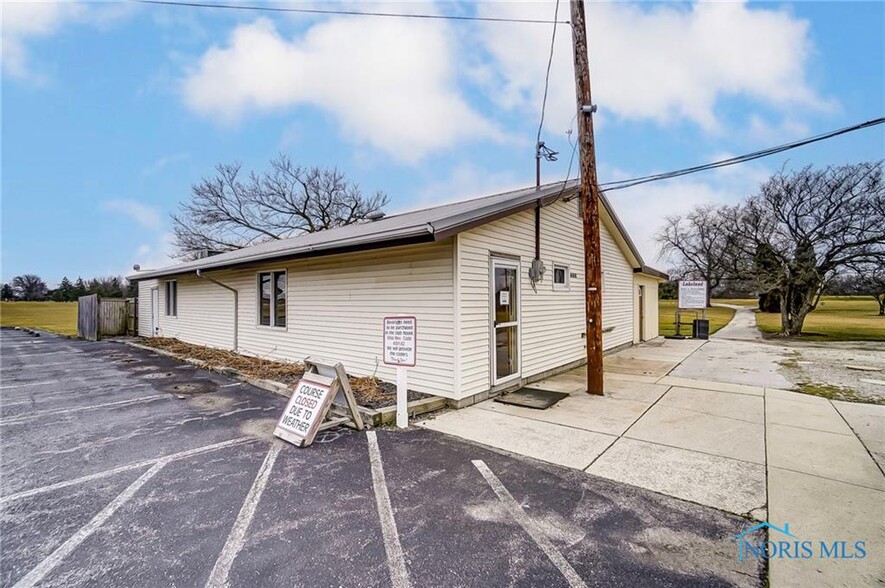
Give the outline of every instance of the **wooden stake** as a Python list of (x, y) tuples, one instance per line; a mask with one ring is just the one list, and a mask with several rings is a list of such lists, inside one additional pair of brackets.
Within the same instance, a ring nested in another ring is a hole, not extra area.
[(578, 142), (580, 151), (580, 199), (582, 210), (585, 268), (585, 303), (587, 358), (587, 393), (603, 395), (602, 305), (599, 218), (599, 197), (594, 147), (591, 90), (587, 47), (584, 0), (571, 0), (571, 19), (573, 34), (577, 111)]

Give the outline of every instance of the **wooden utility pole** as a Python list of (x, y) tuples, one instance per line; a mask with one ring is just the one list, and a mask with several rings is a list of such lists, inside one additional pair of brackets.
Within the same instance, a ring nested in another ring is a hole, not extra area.
[(580, 151), (580, 197), (583, 226), (584, 254), (586, 336), (587, 350), (587, 393), (602, 395), (604, 385), (603, 374), (602, 319), (601, 259), (599, 223), (599, 191), (597, 178), (593, 132), (592, 106), (585, 19), (584, 0), (570, 0), (573, 38), (577, 108), (578, 143)]

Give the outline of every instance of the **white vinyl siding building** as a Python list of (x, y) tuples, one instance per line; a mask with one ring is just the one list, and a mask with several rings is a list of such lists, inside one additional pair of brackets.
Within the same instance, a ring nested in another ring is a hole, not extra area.
[[(441, 227), (450, 217), (417, 218), (414, 225), (432, 234), (432, 241), (381, 247), (374, 243), (345, 252), (317, 254), (312, 243), (299, 258), (280, 241), (148, 272), (139, 281), (139, 336), (160, 336), (275, 359), (301, 362), (307, 355), (342, 362), (351, 375), (395, 380), (395, 369), (382, 364), (382, 318), (391, 315), (413, 315), (418, 319), (417, 365), (409, 371), (410, 389), (459, 400), (514, 386), (581, 363), (585, 358), (583, 248), (582, 227), (576, 199), (550, 198), (540, 210), (540, 257), (547, 271), (534, 286), (528, 272), (535, 255), (535, 191), (527, 192), (529, 207), (478, 222), (469, 217), (471, 226), (446, 232)], [(611, 349), (634, 342), (634, 272), (641, 267), (614, 217), (604, 210), (601, 223), (604, 348)], [(374, 239), (396, 220), (401, 224), (412, 215), (428, 214), (470, 204), (460, 203), (288, 240), (295, 243), (343, 234), (364, 233)], [(516, 285), (493, 301), (493, 264), (504, 266)], [(505, 328), (494, 321), (495, 303), (518, 319)], [(492, 372), (502, 357), (516, 370), (503, 380)], [(286, 290), (261, 301), (261, 291), (283, 279)], [(169, 280), (175, 280), (175, 315), (168, 315)], [(554, 284), (554, 271), (557, 267), (567, 270), (565, 283)], [(274, 250), (258, 261), (241, 262), (265, 248)], [(657, 299), (655, 278), (649, 278), (645, 289)], [(494, 206), (511, 202), (497, 195)], [(468, 213), (458, 212), (458, 222)], [(484, 204), (489, 198), (470, 202)]]

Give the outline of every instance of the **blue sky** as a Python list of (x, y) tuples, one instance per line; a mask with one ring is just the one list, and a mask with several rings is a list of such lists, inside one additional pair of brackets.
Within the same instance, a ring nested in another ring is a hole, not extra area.
[[(394, 212), (530, 184), (534, 181), (533, 148), (552, 26), (295, 15), (117, 3), (3, 4), (2, 153), (2, 280), (24, 273), (38, 273), (52, 285), (63, 276), (127, 273), (134, 262), (150, 268), (170, 263), (169, 215), (216, 163), (240, 161), (246, 169), (262, 170), (272, 156), (284, 152), (303, 165), (338, 166), (367, 191), (386, 190)], [(799, 3), (690, 3), (588, 4), (590, 59), (597, 114), (597, 152), (601, 181), (659, 172), (755, 150), (881, 116), (885, 99), (885, 3), (803, 2)], [(700, 202), (733, 202), (751, 193), (761, 180), (781, 166), (824, 165), (883, 158), (885, 143), (882, 126), (753, 163), (611, 193), (612, 201), (650, 263), (666, 268), (666, 260), (656, 261), (652, 237), (664, 215), (681, 212)], [(562, 154), (559, 162), (544, 164), (545, 180), (564, 178), (570, 151), (566, 131), (574, 114), (570, 28), (559, 27), (543, 139)], [(351, 3), (336, 4), (350, 9), (552, 19), (554, 3)]]

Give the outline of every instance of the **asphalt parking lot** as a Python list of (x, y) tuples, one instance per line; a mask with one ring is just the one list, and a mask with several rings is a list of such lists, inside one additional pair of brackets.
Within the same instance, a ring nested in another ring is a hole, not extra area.
[(300, 449), (273, 439), (272, 430), (286, 399), (231, 379), (115, 342), (92, 343), (5, 329), (0, 332), (0, 448), (2, 455), (0, 494), (0, 583), (4, 586), (546, 586), (762, 586), (765, 566), (753, 559), (738, 563), (735, 536), (753, 523), (722, 512), (570, 470), (495, 451), (427, 430), (359, 432), (339, 428), (320, 434), (312, 448)]

